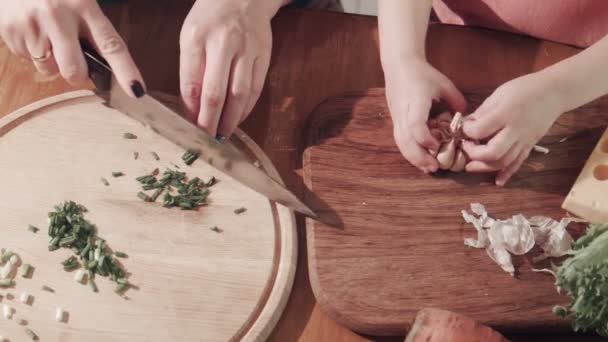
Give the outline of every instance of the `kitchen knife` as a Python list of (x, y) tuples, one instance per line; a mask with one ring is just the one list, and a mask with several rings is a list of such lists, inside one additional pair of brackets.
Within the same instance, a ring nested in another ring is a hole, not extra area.
[(106, 101), (106, 105), (123, 113), (145, 125), (175, 144), (198, 154), (199, 158), (248, 187), (274, 201), (297, 211), (310, 217), (316, 217), (315, 213), (303, 203), (292, 193), (269, 176), (261, 169), (252, 164), (244, 154), (228, 141), (222, 144), (218, 143), (214, 138), (160, 102), (148, 95), (137, 98), (132, 98), (125, 93), (117, 82), (108, 63), (93, 49), (89, 46), (87, 42), (81, 41), (90, 76), (96, 87), (95, 92)]

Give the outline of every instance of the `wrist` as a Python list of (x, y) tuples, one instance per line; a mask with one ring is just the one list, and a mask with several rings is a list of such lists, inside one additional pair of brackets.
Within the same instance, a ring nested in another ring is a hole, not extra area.
[(576, 99), (576, 94), (579, 92), (572, 88), (572, 80), (568, 79), (570, 78), (569, 73), (565, 73), (558, 69), (550, 67), (534, 73), (535, 77), (539, 80), (541, 89), (544, 89), (548, 92), (549, 100), (555, 104), (560, 114), (578, 107), (583, 104)]
[(404, 54), (393, 55), (381, 57), (381, 62), (383, 70), (384, 70), (385, 78), (389, 76), (393, 73), (400, 73), (410, 71), (415, 71), (427, 66), (429, 64), (424, 55), (422, 55), (415, 53), (402, 53)]

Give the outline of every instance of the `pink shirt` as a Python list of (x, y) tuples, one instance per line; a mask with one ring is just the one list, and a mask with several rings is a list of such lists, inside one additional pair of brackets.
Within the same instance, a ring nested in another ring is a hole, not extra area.
[(582, 47), (587, 47), (600, 39), (608, 33), (608, 0), (433, 0), (434, 9), (441, 22), (452, 24), (477, 26), (526, 34), (542, 39), (550, 40)]

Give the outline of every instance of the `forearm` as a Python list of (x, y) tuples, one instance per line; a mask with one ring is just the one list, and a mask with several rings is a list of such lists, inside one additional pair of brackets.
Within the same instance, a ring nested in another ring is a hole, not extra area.
[(394, 61), (406, 58), (416, 58), (425, 59), (425, 42), (430, 12), (432, 4), (432, 0), (378, 0), (378, 12), (381, 58), (383, 66)]
[(557, 91), (557, 96), (562, 104), (564, 111), (572, 110), (608, 93), (608, 35), (590, 47), (576, 55), (564, 60), (545, 69), (538, 73), (547, 80), (550, 87), (555, 87)]

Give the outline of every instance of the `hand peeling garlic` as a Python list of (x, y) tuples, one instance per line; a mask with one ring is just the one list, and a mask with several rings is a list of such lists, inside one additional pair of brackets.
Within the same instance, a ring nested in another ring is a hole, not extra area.
[(439, 164), (439, 168), (445, 170), (450, 170), (454, 172), (462, 172), (465, 168), (467, 160), (466, 154), (460, 149), (462, 122), (463, 118), (462, 114), (458, 112), (453, 116), (448, 112), (443, 112), (433, 119), (429, 120), (428, 124), (432, 135), (442, 143), (438, 151), (428, 151), (436, 157)]

